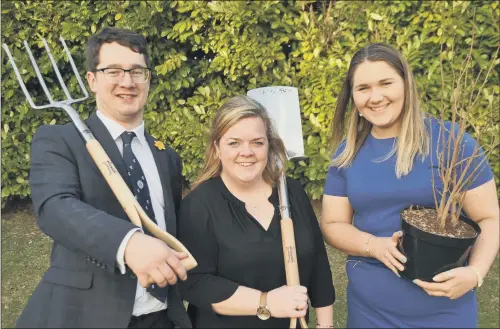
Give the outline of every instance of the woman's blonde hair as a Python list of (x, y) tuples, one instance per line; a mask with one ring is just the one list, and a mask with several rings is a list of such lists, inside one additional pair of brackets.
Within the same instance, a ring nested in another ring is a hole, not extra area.
[[(281, 174), (286, 168), (286, 152), (284, 144), (277, 132), (265, 108), (258, 102), (244, 95), (240, 95), (229, 99), (219, 108), (214, 117), (204, 156), (205, 163), (201, 172), (193, 184), (192, 188), (194, 189), (202, 183), (221, 174), (222, 168), (221, 162), (218, 156), (216, 145), (218, 146), (222, 137), (231, 127), (244, 118), (257, 117), (262, 119), (264, 123), (269, 144), (268, 153), (267, 164), (263, 172), (263, 179), (273, 186), (278, 180)], [(278, 158), (282, 165), (278, 165)]]
[(345, 140), (345, 149), (333, 159), (331, 165), (342, 168), (350, 166), (372, 128), (372, 124), (363, 117), (359, 116), (358, 112), (355, 108), (353, 98), (353, 76), (358, 66), (365, 61), (375, 62), (382, 61), (388, 64), (400, 75), (404, 82), (404, 102), (402, 112), (402, 122), (401, 129), (391, 152), (380, 161), (386, 160), (395, 154), (397, 158), (395, 171), (398, 178), (408, 174), (412, 169), (415, 156), (419, 155), (423, 160), (429, 151), (429, 138), (425, 126), (425, 113), (420, 108), (416, 84), (408, 62), (398, 51), (386, 44), (380, 43), (373, 43), (357, 51), (351, 60), (342, 89), (337, 101), (336, 109), (332, 123), (332, 146), (335, 150), (344, 139), (344, 132), (346, 128), (346, 123), (348, 119), (347, 136)]

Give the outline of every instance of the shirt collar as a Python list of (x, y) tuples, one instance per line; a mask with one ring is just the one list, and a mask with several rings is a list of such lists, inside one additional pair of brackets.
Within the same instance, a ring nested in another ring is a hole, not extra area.
[(145, 132), (144, 121), (142, 121), (140, 125), (134, 129), (128, 130), (124, 127), (115, 121), (108, 117), (98, 110), (97, 109), (96, 113), (98, 117), (103, 123), (111, 135), (111, 136), (115, 141), (120, 138), (122, 133), (126, 131), (131, 131), (135, 133), (140, 142), (143, 146), (147, 145), (147, 141), (145, 137)]

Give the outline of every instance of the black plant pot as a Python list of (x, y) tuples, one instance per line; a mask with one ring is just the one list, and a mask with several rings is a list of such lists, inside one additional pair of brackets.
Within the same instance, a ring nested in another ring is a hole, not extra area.
[(468, 260), (470, 251), (481, 231), (479, 224), (464, 216), (460, 216), (459, 220), (463, 221), (473, 227), (477, 234), (472, 238), (456, 238), (441, 236), (422, 231), (406, 222), (401, 215), (401, 224), (403, 235), (399, 241), (398, 248), (406, 257), (408, 261), (404, 264), (405, 270), (399, 273), (400, 275), (410, 280), (419, 279), (430, 282), (435, 275), (453, 268), (464, 266)]

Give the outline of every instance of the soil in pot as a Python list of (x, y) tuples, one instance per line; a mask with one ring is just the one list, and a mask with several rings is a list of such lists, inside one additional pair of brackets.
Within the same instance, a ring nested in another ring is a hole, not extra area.
[(463, 221), (459, 221), (454, 227), (450, 218), (446, 219), (445, 227), (441, 228), (441, 224), (436, 210), (432, 208), (414, 208), (410, 207), (402, 212), (402, 218), (409, 224), (425, 232), (441, 236), (462, 239), (476, 238), (477, 234), (473, 227)]

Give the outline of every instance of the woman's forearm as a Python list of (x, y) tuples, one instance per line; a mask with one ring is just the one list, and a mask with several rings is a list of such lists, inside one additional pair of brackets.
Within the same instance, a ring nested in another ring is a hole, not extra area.
[(333, 327), (333, 320), (334, 314), (333, 305), (328, 305), (330, 306), (315, 308), (316, 314), (317, 323), (318, 327)]
[(256, 315), (257, 310), (259, 306), (261, 291), (242, 286), (239, 286), (233, 295), (229, 298), (221, 302), (213, 304), (212, 305), (213, 310), (217, 313), (223, 315), (237, 316), (240, 315)]
[(368, 251), (372, 245), (371, 243), (375, 237), (374, 235), (361, 231), (349, 223), (338, 222), (322, 223), (321, 224), (321, 229), (324, 237), (327, 243), (349, 255), (356, 256), (371, 256)]
[(483, 278), (485, 277), (494, 261), (499, 249), (499, 234), (498, 234), (500, 227), (498, 218), (488, 218), (482, 220), (478, 223), (481, 229), (481, 233), (477, 239), (472, 251), (470, 261), (469, 263), (477, 269), (482, 277)]

